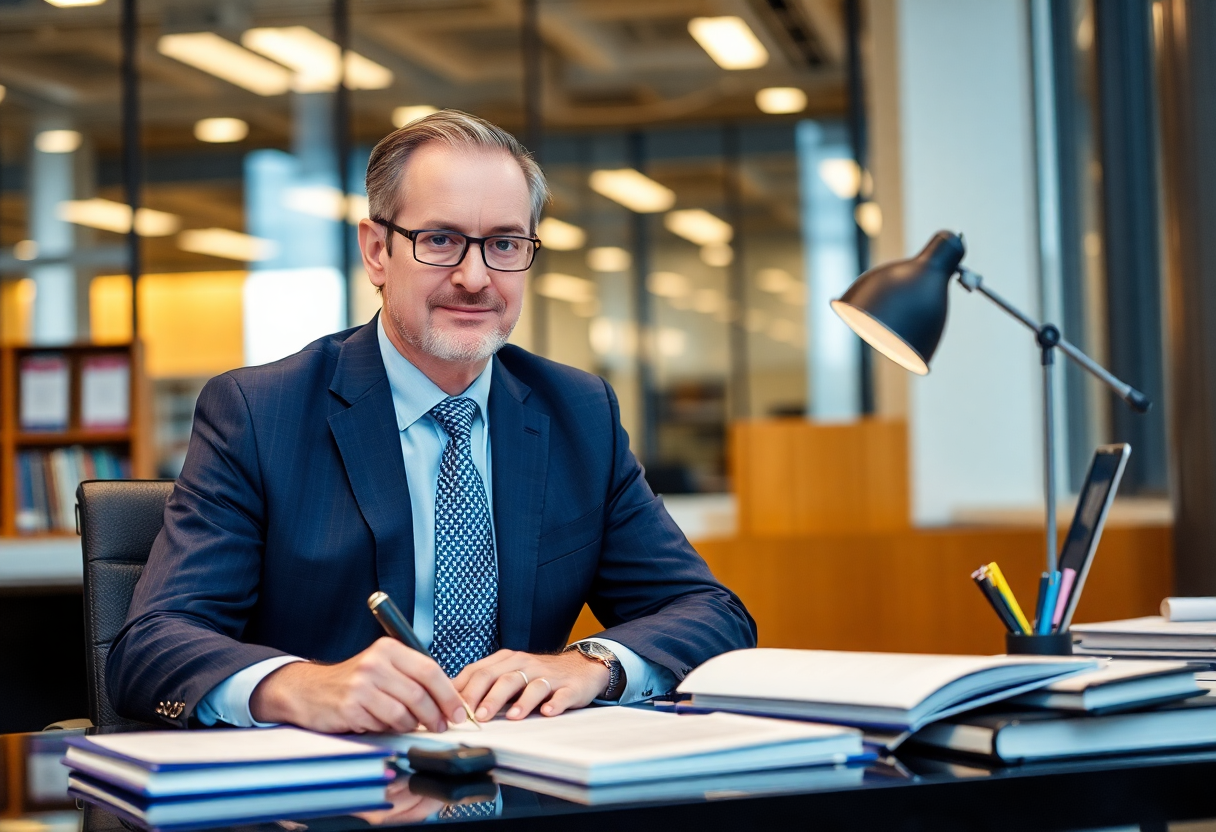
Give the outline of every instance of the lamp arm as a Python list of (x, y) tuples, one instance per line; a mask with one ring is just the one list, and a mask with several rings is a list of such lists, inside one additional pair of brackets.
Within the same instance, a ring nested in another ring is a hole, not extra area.
[[(1139, 413), (1146, 413), (1151, 406), (1151, 401), (1146, 395), (1119, 379), (1060, 335), (1056, 345), (1073, 361), (1111, 389), (1135, 411)], [(1040, 324), (986, 286), (979, 274), (965, 267), (961, 267), (958, 274), (960, 283), (966, 290), (979, 292), (1035, 333), (1037, 337), (1043, 328)]]

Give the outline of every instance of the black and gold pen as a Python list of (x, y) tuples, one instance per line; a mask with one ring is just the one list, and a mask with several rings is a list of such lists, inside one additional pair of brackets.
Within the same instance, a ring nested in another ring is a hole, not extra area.
[[(400, 641), (410, 648), (425, 655), (430, 655), (399, 608), (387, 594), (378, 590), (369, 597), (367, 603), (370, 610), (388, 635)], [(480, 731), (481, 727), (468, 703), (458, 694), (461, 703), (472, 724)]]

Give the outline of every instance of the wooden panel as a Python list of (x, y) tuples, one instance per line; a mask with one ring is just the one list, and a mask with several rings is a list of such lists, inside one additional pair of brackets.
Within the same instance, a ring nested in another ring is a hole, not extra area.
[[(718, 578), (740, 595), (758, 624), (761, 646), (914, 652), (1003, 653), (1003, 629), (968, 575), (981, 563), (998, 560), (1021, 604), (1033, 608), (1042, 561), (1041, 532), (1031, 528), (967, 528), (963, 529), (915, 530), (888, 534), (791, 537), (745, 537), (701, 542), (696, 546)], [(1161, 599), (1172, 589), (1172, 531), (1168, 526), (1108, 527), (1075, 619), (1080, 622), (1154, 614)]]
[(739, 527), (741, 534), (752, 536), (891, 531), (909, 527), (907, 431), (904, 421), (873, 419), (838, 425), (815, 424), (799, 419), (740, 421), (731, 426), (731, 469), (739, 506)]
[[(695, 545), (717, 577), (740, 596), (758, 624), (760, 646), (823, 649), (986, 654), (1004, 652), (1003, 628), (968, 576), (979, 564), (997, 560), (1024, 608), (1033, 608), (1043, 558), (1041, 531), (1026, 527), (913, 530), (893, 534), (738, 538), (703, 541)], [(1160, 600), (1172, 592), (1172, 528), (1162, 525), (1107, 526), (1076, 615), (1077, 623), (1156, 614)], [(586, 606), (570, 639), (582, 638), (602, 629)]]

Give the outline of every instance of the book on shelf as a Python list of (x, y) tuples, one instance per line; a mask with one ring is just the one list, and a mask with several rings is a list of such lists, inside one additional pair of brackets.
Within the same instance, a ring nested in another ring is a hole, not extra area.
[(68, 428), (70, 411), (70, 372), (67, 357), (60, 353), (35, 353), (23, 357), (19, 364), (19, 426), (22, 431), (62, 431)]
[(85, 429), (106, 430), (126, 429), (129, 425), (130, 413), (130, 358), (123, 352), (85, 356), (81, 362), (80, 426)]
[(84, 448), (80, 445), (50, 449), (28, 449), (17, 452), (15, 463), (16, 529), (21, 534), (48, 532), (71, 532), (75, 530), (75, 493), (80, 481), (92, 479), (121, 479), (131, 477), (130, 458), (105, 447)]

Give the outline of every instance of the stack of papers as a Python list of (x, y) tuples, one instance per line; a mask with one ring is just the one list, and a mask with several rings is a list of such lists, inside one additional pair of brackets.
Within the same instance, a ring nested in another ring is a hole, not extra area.
[(849, 652), (761, 648), (735, 651), (713, 658), (688, 675), (677, 690), (692, 695), (692, 707), (859, 726), (871, 731), (912, 732), (927, 724), (1047, 685), (1057, 679), (1097, 667), (1097, 661), (1087, 658), (1024, 656), (971, 656)]
[(1210, 669), (1216, 669), (1216, 621), (1170, 621), (1160, 615), (1139, 618), (1073, 626), (1072, 631), (1078, 641), (1074, 652), (1084, 655), (1145, 659), (1176, 659), (1202, 663)]
[(654, 780), (849, 762), (864, 755), (861, 734), (857, 730), (835, 726), (798, 723), (728, 714), (678, 715), (648, 708), (610, 707), (578, 711), (551, 718), (536, 716), (517, 721), (499, 719), (483, 724), (480, 731), (465, 724), (452, 726), (443, 735), (423, 732), (368, 738), (402, 752), (415, 745), (438, 748), (460, 745), (493, 749), (497, 767), (586, 786), (601, 786)]
[(139, 823), (164, 829), (180, 829), (315, 815), (385, 808), (385, 784), (391, 777), (384, 762), (388, 755), (380, 747), (291, 728), (129, 733), (69, 738), (63, 764), (72, 769), (68, 783), (72, 794)]

